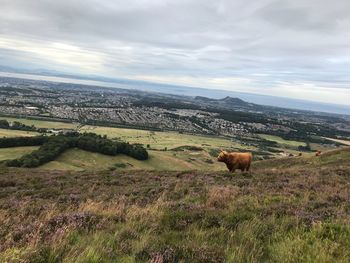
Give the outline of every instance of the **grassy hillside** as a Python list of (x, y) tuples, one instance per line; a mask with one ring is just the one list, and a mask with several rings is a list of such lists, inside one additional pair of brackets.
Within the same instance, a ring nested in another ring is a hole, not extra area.
[(300, 157), (296, 157), (290, 158), (289, 157), (277, 159), (269, 160), (262, 161), (255, 163), (256, 168), (262, 169), (266, 168), (277, 169), (292, 168), (290, 169), (301, 168), (316, 168), (323, 169), (323, 166), (328, 165), (334, 165), (336, 169), (338, 164), (341, 167), (348, 165), (350, 158), (350, 149), (348, 146), (347, 148), (330, 151), (323, 153), (320, 157), (315, 157), (314, 154)]
[[(179, 171), (188, 170), (199, 170), (210, 171), (225, 170), (224, 166), (216, 163), (216, 157), (220, 149), (239, 151), (252, 151), (256, 159), (276, 157), (281, 151), (286, 155), (291, 153), (297, 155), (299, 145), (305, 146), (305, 142), (292, 141), (286, 140), (276, 136), (264, 135), (260, 135), (263, 139), (258, 140), (258, 137), (248, 138), (232, 139), (220, 136), (211, 136), (184, 134), (176, 132), (158, 132), (143, 130), (105, 127), (86, 125), (79, 128), (80, 132), (92, 132), (101, 135), (106, 135), (111, 139), (120, 139), (132, 143), (137, 143), (142, 144), (147, 147), (151, 157), (149, 161), (145, 162), (138, 162), (124, 156), (111, 157), (99, 155), (73, 149), (65, 153), (56, 160), (40, 168), (47, 170), (70, 170), (74, 171), (111, 169), (126, 170), (144, 169), (149, 170), (175, 170)], [(78, 127), (78, 123), (69, 123), (41, 120), (22, 119), (18, 118), (0, 117), (9, 121), (18, 121), (27, 125), (33, 125), (39, 128), (49, 128), (62, 129), (70, 128), (74, 129)], [(11, 149), (5, 150), (0, 150), (0, 160), (12, 159), (28, 153), (28, 148), (19, 148), (13, 153)], [(34, 135), (36, 133), (11, 130), (0, 130), (0, 135), (7, 137), (20, 136), (29, 136)], [(312, 149), (326, 151), (330, 149), (330, 145), (312, 144)], [(269, 143), (270, 141), (278, 143), (272, 147)], [(190, 148), (196, 148), (196, 150)]]
[[(210, 156), (207, 152), (203, 151), (194, 152), (188, 151), (179, 152), (171, 151), (149, 151), (149, 159), (146, 161), (140, 161), (124, 155), (111, 156), (89, 152), (77, 149), (69, 149), (61, 155), (55, 160), (41, 166), (36, 169), (45, 170), (71, 170), (75, 171), (94, 170), (139, 170), (165, 170), (170, 171), (197, 170), (226, 170), (225, 166), (222, 163), (218, 163), (214, 157)], [(37, 147), (15, 147), (11, 148), (0, 148), (0, 161), (7, 160), (16, 159), (39, 148)]]
[[(224, 170), (224, 165), (216, 163), (215, 155), (220, 148), (229, 149), (256, 150), (256, 147), (244, 145), (224, 137), (183, 134), (175, 132), (155, 132), (143, 130), (93, 126), (82, 126), (80, 132), (91, 132), (102, 135), (106, 135), (110, 138), (120, 139), (132, 143), (139, 143), (149, 147), (150, 159), (145, 162), (135, 160), (126, 156), (114, 156), (114, 157), (97, 154), (75, 149), (71, 149), (63, 154), (56, 160), (42, 166), (38, 169), (51, 170), (70, 170), (74, 171), (115, 169), (122, 170), (133, 170), (137, 169), (154, 170), (175, 170), (179, 171), (188, 170)], [(12, 118), (6, 117), (1, 118), (10, 121), (18, 121), (27, 125), (31, 125), (42, 128), (76, 128), (77, 124), (49, 121)], [(30, 148), (24, 147), (20, 147), (15, 149), (11, 148), (5, 149), (0, 149), (0, 161), (3, 160), (17, 158), (30, 152)], [(4, 137), (27, 136), (33, 135), (36, 133), (11, 130), (0, 130)], [(196, 150), (191, 150), (192, 146), (196, 147)]]
[[(63, 154), (56, 160), (42, 166), (38, 169), (49, 170), (66, 170), (78, 171), (91, 170), (95, 171), (108, 169), (125, 170), (136, 170), (140, 169), (147, 170), (174, 171), (195, 170), (210, 171), (225, 170), (225, 166), (216, 162), (216, 157), (219, 149), (233, 150), (238, 151), (253, 151), (255, 159), (279, 156), (279, 151), (287, 153), (298, 154), (297, 147), (306, 143), (302, 142), (292, 141), (285, 140), (277, 136), (259, 135), (266, 140), (276, 142), (276, 146), (272, 147), (264, 143), (253, 146), (254, 142), (259, 141), (259, 138), (243, 138), (236, 140), (225, 137), (217, 136), (209, 136), (185, 134), (174, 132), (156, 132), (143, 130), (93, 126), (87, 125), (79, 128), (81, 132), (91, 132), (102, 135), (106, 135), (112, 139), (119, 139), (133, 143), (139, 143), (147, 147), (150, 154), (150, 159), (145, 162), (140, 162), (125, 156), (116, 156), (114, 157), (91, 153), (75, 149), (71, 149)], [(52, 121), (23, 119), (4, 117), (0, 117), (9, 121), (18, 121), (27, 125), (34, 125), (41, 128), (53, 128), (57, 129), (64, 128), (77, 128), (79, 124), (73, 123), (67, 123)], [(3, 160), (17, 158), (30, 152), (31, 148), (23, 147), (15, 148), (0, 149), (0, 161)], [(0, 129), (0, 137), (31, 136), (37, 134), (32, 132)], [(319, 149), (323, 151), (329, 150), (329, 146), (316, 144), (312, 144), (312, 149)]]
[(133, 158), (123, 155), (113, 156), (109, 156), (96, 153), (92, 153), (77, 149), (70, 149), (64, 153), (54, 161), (41, 166), (40, 169), (49, 170), (105, 170), (109, 169), (122, 170), (165, 170), (170, 171), (197, 170), (223, 170), (225, 167), (204, 151), (196, 152), (150, 151), (149, 152), (149, 159), (146, 161), (139, 161)]
[(252, 174), (234, 175), (224, 172), (186, 171), (147, 171), (143, 170), (125, 171), (119, 169), (93, 172), (28, 170), (20, 169), (0, 169), (0, 262), (350, 262), (350, 176), (350, 149), (326, 153), (321, 157), (302, 157), (258, 162), (254, 162)]

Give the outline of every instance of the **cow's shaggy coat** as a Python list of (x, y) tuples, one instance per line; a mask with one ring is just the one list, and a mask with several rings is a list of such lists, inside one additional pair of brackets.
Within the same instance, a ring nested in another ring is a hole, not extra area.
[(221, 151), (217, 159), (220, 162), (224, 162), (230, 172), (235, 172), (236, 169), (238, 169), (242, 171), (242, 172), (247, 171), (249, 171), (252, 160), (252, 154), (250, 153), (243, 153), (233, 152), (229, 153), (226, 151)]

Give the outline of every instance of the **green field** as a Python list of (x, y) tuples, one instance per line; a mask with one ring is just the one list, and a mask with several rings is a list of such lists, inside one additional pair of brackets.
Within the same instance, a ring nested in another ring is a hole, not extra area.
[[(217, 162), (204, 151), (198, 153), (186, 152), (176, 153), (174, 157), (174, 152), (168, 151), (149, 151), (149, 159), (146, 161), (140, 161), (124, 155), (112, 156), (108, 156), (96, 153), (92, 153), (77, 149), (71, 149), (62, 154), (60, 157), (55, 160), (40, 167), (40, 169), (55, 170), (103, 170), (110, 169), (113, 167), (117, 170), (171, 170), (175, 171), (192, 170), (218, 170), (226, 168), (223, 165)], [(206, 160), (211, 160), (212, 163), (207, 163)]]
[(151, 148), (158, 149), (163, 149), (166, 147), (169, 149), (184, 145), (189, 145), (198, 146), (204, 148), (238, 148), (242, 147), (240, 144), (236, 143), (225, 137), (207, 136), (183, 134), (176, 132), (157, 132), (142, 130), (133, 129), (115, 128), (108, 127), (90, 126), (84, 126), (81, 131), (91, 132), (102, 135), (106, 135), (110, 138), (119, 138), (125, 141), (133, 143), (138, 143), (146, 145), (149, 144)]
[(278, 136), (263, 134), (259, 134), (260, 137), (267, 140), (276, 142), (281, 145), (291, 146), (293, 147), (304, 146), (307, 144), (304, 142), (290, 140), (286, 140)]
[[(170, 151), (159, 151), (149, 150), (149, 159), (146, 161), (140, 161), (124, 155), (112, 156), (89, 152), (77, 149), (70, 149), (65, 152), (55, 160), (41, 166), (37, 169), (52, 170), (73, 170), (77, 171), (90, 170), (104, 170), (108, 169), (127, 170), (167, 170), (171, 171), (196, 170), (221, 170), (226, 169), (223, 164), (216, 162), (216, 158), (211, 157), (206, 151), (195, 151), (197, 152), (185, 151), (178, 152)], [(18, 158), (25, 154), (28, 154), (39, 147), (15, 147), (13, 148), (6, 148), (0, 149), (0, 161)]]
[(35, 147), (28, 146), (24, 147), (20, 147), (4, 148), (0, 148), (0, 161), (7, 160), (15, 159), (20, 157), (33, 151), (37, 149), (39, 147)]
[[(183, 134), (176, 132), (155, 132), (144, 130), (120, 128), (106, 127), (86, 125), (79, 130), (82, 132), (91, 132), (102, 135), (106, 135), (110, 138), (118, 138), (133, 143), (138, 143), (146, 145), (149, 144), (151, 148), (158, 149), (163, 149), (166, 147), (169, 149), (184, 145), (193, 145), (205, 148), (238, 148), (242, 147), (240, 144), (233, 142), (229, 139), (224, 137), (208, 136), (202, 136)], [(0, 119), (5, 119), (9, 121), (18, 121), (27, 125), (33, 125), (39, 128), (73, 129), (77, 127), (78, 123), (68, 123), (52, 121), (36, 120), (5, 117), (0, 117)], [(4, 130), (5, 134), (4, 136), (21, 136), (16, 134), (17, 131)]]
[(4, 129), (0, 129), (0, 137), (15, 137), (28, 136), (32, 136), (39, 135), (39, 133), (35, 132), (26, 131), (14, 130)]
[[(64, 153), (57, 159), (40, 167), (39, 169), (52, 170), (73, 170), (77, 171), (90, 170), (104, 170), (108, 169), (125, 170), (167, 170), (171, 171), (198, 170), (208, 171), (225, 170), (225, 165), (216, 162), (216, 156), (212, 156), (208, 153), (216, 152), (220, 149), (233, 149), (243, 151), (259, 151), (257, 147), (243, 145), (226, 137), (183, 134), (176, 132), (158, 132), (143, 130), (121, 128), (105, 127), (87, 125), (80, 128), (80, 132), (91, 132), (102, 135), (106, 135), (110, 138), (120, 139), (132, 143), (139, 143), (149, 147), (148, 151), (150, 158), (146, 161), (138, 161), (132, 158), (122, 155), (113, 157), (95, 153), (88, 152), (76, 149), (72, 149)], [(296, 148), (300, 145), (306, 146), (304, 142), (285, 140), (277, 136), (262, 134), (258, 135), (266, 140), (277, 142), (279, 146), (276, 150), (287, 151), (288, 153), (299, 154)], [(76, 128), (77, 124), (50, 121), (6, 118), (9, 121), (19, 121), (28, 125), (33, 125), (44, 128)], [(15, 149), (1, 149), (0, 160), (15, 158), (19, 157), (30, 152), (31, 147), (20, 147)], [(37, 133), (21, 131), (0, 129), (0, 136), (10, 137), (21, 136), (29, 136), (36, 135)], [(198, 150), (185, 149), (181, 151), (176, 151), (172, 149), (183, 146), (188, 147), (193, 146), (198, 147)], [(330, 149), (325, 146), (311, 144), (312, 149), (318, 149), (326, 151)], [(303, 153), (306, 156), (314, 154)], [(274, 153), (277, 158), (278, 154)]]
[[(144, 130), (94, 126), (88, 125), (80, 129), (81, 132), (91, 132), (102, 135), (106, 135), (110, 138), (117, 138), (132, 143), (139, 143), (145, 146), (149, 145), (151, 149), (148, 149), (150, 158), (146, 161), (138, 161), (132, 158), (123, 155), (113, 157), (95, 153), (88, 152), (76, 149), (72, 149), (65, 152), (57, 159), (40, 167), (39, 169), (52, 170), (103, 170), (107, 169), (130, 170), (139, 170), (137, 169), (152, 170), (218, 170), (225, 169), (225, 165), (216, 162), (216, 158), (208, 154), (211, 150), (229, 149), (256, 150), (256, 147), (244, 146), (225, 137), (183, 134), (176, 132), (156, 132)], [(38, 120), (19, 119), (11, 118), (4, 118), (10, 121), (18, 121), (27, 125), (32, 125), (43, 128), (76, 128), (78, 124)], [(19, 131), (3, 130), (3, 136), (13, 136), (34, 135), (37, 133), (30, 133)], [(172, 149), (183, 146), (194, 146), (199, 147), (197, 151), (188, 150), (174, 151)], [(21, 156), (30, 152), (26, 147), (16, 149), (16, 159)], [(3, 149), (4, 155), (11, 153), (12, 149)]]
[[(176, 170), (180, 171), (187, 170), (220, 170), (225, 169), (225, 166), (221, 163), (216, 162), (216, 158), (212, 157), (205, 151), (163, 151), (149, 150), (149, 159), (146, 161), (140, 161), (124, 155), (111, 156), (89, 152), (77, 149), (70, 149), (65, 152), (55, 160), (41, 166), (37, 169), (52, 170), (74, 170), (78, 171), (89, 170), (104, 170), (108, 169), (129, 170)], [(0, 149), (0, 161), (18, 158), (38, 148), (39, 147), (15, 147), (13, 148), (6, 148)]]

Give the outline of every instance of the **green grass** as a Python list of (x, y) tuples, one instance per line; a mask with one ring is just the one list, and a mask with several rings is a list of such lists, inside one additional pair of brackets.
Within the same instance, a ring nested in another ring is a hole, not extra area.
[[(40, 167), (39, 169), (52, 170), (72, 170), (76, 171), (89, 170), (99, 170), (108, 169), (114, 167), (117, 169), (135, 170), (139, 169), (154, 170), (220, 170), (225, 169), (225, 166), (216, 162), (216, 156), (210, 156), (209, 152), (215, 151), (216, 152), (220, 149), (231, 149), (256, 150), (256, 148), (251, 146), (244, 146), (225, 137), (213, 136), (202, 136), (183, 134), (176, 132), (154, 132), (143, 130), (106, 127), (92, 126), (84, 126), (80, 131), (92, 132), (102, 135), (106, 135), (110, 138), (116, 138), (133, 143), (139, 143), (145, 146), (150, 145), (150, 157), (148, 161), (138, 161), (126, 156), (118, 156), (114, 157), (72, 149), (66, 152), (54, 161)], [(1, 117), (10, 121), (18, 121), (28, 125), (33, 125), (44, 128), (75, 128), (77, 124), (49, 121), (22, 119)], [(35, 133), (29, 133), (17, 131), (3, 130), (4, 136), (19, 136), (23, 134), (32, 135)], [(115, 167), (114, 163), (122, 163), (126, 164), (126, 168)], [(203, 151), (191, 150), (193, 146), (197, 148), (203, 149)], [(171, 149), (178, 149), (179, 146), (183, 151), (171, 151)], [(29, 153), (25, 149), (21, 155)], [(19, 148), (17, 156), (21, 156)], [(167, 151), (159, 151), (165, 149), (166, 147)]]
[(40, 147), (32, 146), (26, 146), (24, 147), (20, 147), (4, 148), (0, 148), (0, 161), (7, 160), (16, 159), (26, 154), (28, 154), (35, 150), (39, 148)]
[[(205, 152), (198, 153), (186, 152), (175, 153), (170, 151), (149, 151), (149, 160), (145, 161), (140, 161), (124, 155), (113, 156), (109, 156), (96, 153), (92, 153), (77, 149), (70, 149), (64, 153), (54, 161), (41, 166), (39, 169), (52, 170), (105, 170), (114, 167), (117, 169), (128, 170), (168, 170), (172, 171), (177, 170), (177, 171), (186, 170), (218, 170), (227, 169), (223, 165), (217, 162)], [(125, 169), (114, 165), (118, 163), (121, 163), (125, 164)], [(212, 162), (208, 163), (209, 158)]]
[(132, 143), (138, 143), (146, 145), (149, 144), (151, 148), (158, 149), (163, 149), (166, 147), (169, 149), (185, 145), (196, 146), (201, 147), (206, 149), (211, 148), (239, 148), (243, 146), (238, 143), (234, 142), (229, 139), (224, 137), (212, 136), (206, 136), (183, 134), (176, 132), (154, 132), (150, 131), (133, 129), (115, 128), (108, 127), (90, 126), (85, 126), (80, 130), (87, 131), (102, 135), (106, 135), (111, 138), (119, 138), (123, 140), (128, 141)]
[[(233, 176), (223, 171), (158, 171), (117, 169), (113, 171), (50, 171), (19, 169), (0, 169), (0, 262), (230, 262), (350, 262), (350, 216), (349, 195), (350, 149), (345, 149), (324, 154), (322, 158), (310, 157), (279, 159), (279, 166), (258, 165), (267, 161), (254, 163), (251, 174)], [(290, 160), (299, 160), (294, 165)]]
[[(111, 138), (118, 138), (133, 143), (138, 143), (146, 145), (148, 144), (155, 149), (173, 148), (185, 145), (189, 145), (207, 148), (239, 148), (243, 146), (224, 137), (210, 136), (201, 136), (185, 134), (181, 134), (177, 132), (153, 132), (145, 130), (106, 127), (86, 125), (81, 128), (80, 132), (91, 132), (102, 135), (106, 135)], [(52, 121), (36, 120), (18, 118), (0, 117), (0, 119), (5, 119), (9, 121), (18, 121), (27, 125), (33, 125), (39, 128), (58, 128), (56, 129), (64, 128), (73, 129), (77, 127), (77, 123), (68, 123)], [(253, 149), (255, 148), (251, 147), (249, 148)]]
[[(226, 170), (225, 165), (216, 161), (216, 155), (220, 149), (248, 151), (259, 151), (259, 149), (253, 146), (247, 146), (231, 140), (225, 137), (183, 134), (175, 132), (154, 132), (143, 130), (118, 128), (94, 126), (84, 126), (81, 131), (92, 132), (103, 135), (107, 135), (110, 138), (118, 138), (133, 143), (139, 143), (145, 146), (149, 145), (150, 160), (143, 162), (135, 160), (126, 156), (116, 156), (114, 157), (72, 149), (66, 152), (54, 161), (39, 167), (39, 169), (50, 170), (80, 171), (87, 170), (103, 170), (107, 169), (124, 170), (140, 170), (180, 171), (191, 170), (213, 171)], [(19, 121), (29, 125), (35, 125), (36, 127), (57, 128), (76, 128), (77, 124), (50, 121), (9, 118), (5, 118), (10, 121)], [(296, 147), (306, 143), (301, 142), (285, 140), (277, 136), (260, 134), (259, 136), (265, 139), (278, 142), (280, 148), (274, 149), (285, 151), (289, 153), (298, 154)], [(37, 133), (18, 131), (0, 129), (0, 136), (31, 136)], [(18, 148), (12, 155), (16, 157), (27, 154), (30, 148)], [(313, 149), (325, 151), (330, 150), (321, 145), (312, 145)], [(3, 149), (3, 159), (12, 152), (12, 149)], [(298, 162), (298, 159), (293, 159), (287, 162), (282, 162), (281, 165), (285, 165), (289, 162), (293, 163)], [(267, 162), (274, 165), (279, 168), (279, 160)], [(304, 153), (304, 156), (312, 156), (315, 154), (308, 154)], [(115, 166), (118, 162), (122, 166)], [(167, 148), (167, 151), (159, 151), (164, 149)], [(277, 153), (273, 154), (278, 157)], [(266, 165), (263, 163), (258, 165)]]
[(286, 140), (278, 136), (263, 134), (259, 134), (260, 137), (267, 140), (277, 142), (278, 144), (290, 146), (295, 147), (301, 146), (305, 146), (306, 144), (303, 142), (290, 140)]
[(36, 132), (24, 131), (16, 130), (4, 129), (0, 129), (0, 137), (16, 137), (29, 136), (33, 136), (38, 135), (40, 134)]
[(350, 147), (346, 147), (341, 149), (325, 152), (320, 156), (316, 157), (314, 153), (306, 154), (301, 157), (295, 157), (289, 158), (289, 157), (277, 159), (260, 161), (255, 163), (255, 166), (260, 169), (265, 168), (281, 169), (288, 168), (295, 169), (296, 167), (300, 168), (305, 167), (321, 167), (327, 165), (338, 164), (342, 166), (350, 160)]

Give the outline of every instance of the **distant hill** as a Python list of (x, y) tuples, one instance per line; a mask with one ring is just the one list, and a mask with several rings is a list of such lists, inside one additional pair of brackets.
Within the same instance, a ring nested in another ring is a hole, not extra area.
[(238, 98), (234, 98), (229, 96), (227, 96), (221, 99), (217, 99), (209, 98), (201, 96), (197, 96), (196, 95), (195, 100), (210, 103), (221, 103), (232, 104), (239, 105), (243, 106), (248, 105), (250, 104), (248, 103), (243, 100)]
[(28, 71), (26, 70), (16, 70), (6, 67), (0, 67), (0, 73), (0, 77), (7, 77), (42, 80), (58, 82), (90, 85), (104, 87), (129, 89), (177, 95), (194, 97), (199, 95), (201, 96), (215, 99), (219, 99), (228, 96), (242, 99), (248, 102), (263, 105), (293, 109), (314, 111), (321, 112), (325, 112), (350, 115), (350, 105), (341, 105), (296, 99), (249, 93), (241, 92), (232, 91), (193, 87), (173, 85), (128, 79), (116, 78), (110, 78), (95, 76), (78, 76), (66, 74), (60, 74), (57, 72), (52, 72), (37, 70)]
[(232, 109), (247, 109), (253, 107), (254, 104), (250, 103), (247, 102), (239, 98), (227, 96), (223, 98), (217, 99), (209, 98), (201, 96), (195, 96), (194, 101), (202, 104), (208, 106), (215, 108)]
[(247, 105), (247, 102), (243, 101), (242, 99), (230, 97), (231, 96), (226, 96), (225, 98), (217, 100), (219, 101), (223, 101), (221, 102), (236, 104)]

